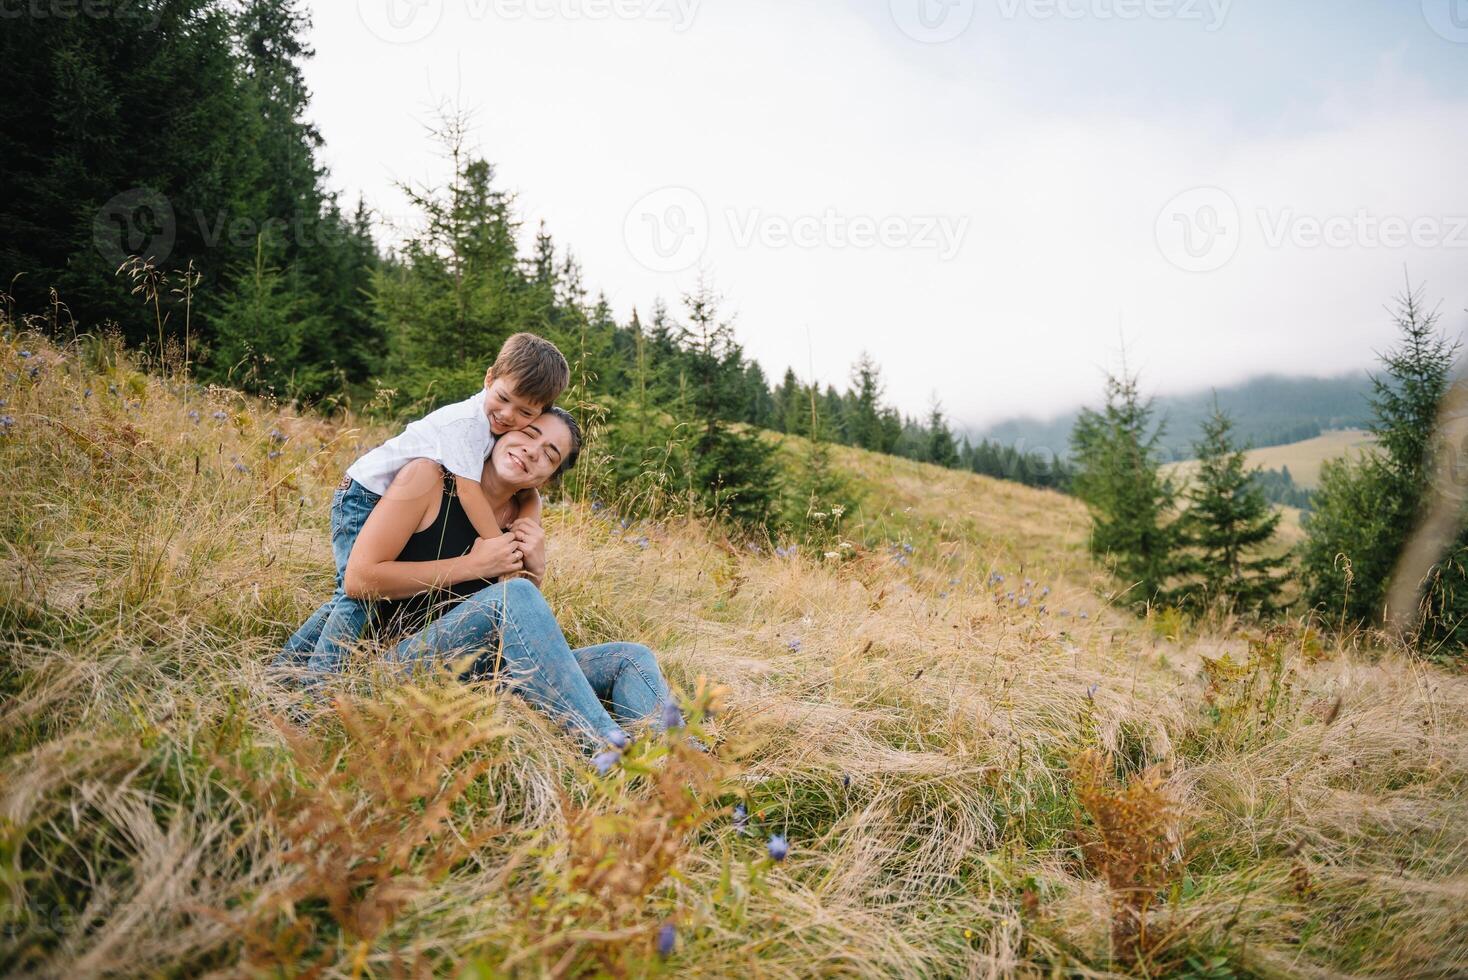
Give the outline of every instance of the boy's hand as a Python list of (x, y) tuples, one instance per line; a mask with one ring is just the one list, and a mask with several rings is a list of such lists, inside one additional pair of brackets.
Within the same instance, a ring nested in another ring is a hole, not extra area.
[(524, 567), (524, 549), (513, 533), (508, 532), (491, 538), (477, 538), (467, 557), (470, 568), (476, 578), (488, 579), (499, 578), (512, 573), (521, 571)]
[(511, 525), (511, 533), (521, 547), (524, 569), (533, 579), (538, 580), (544, 575), (546, 563), (545, 556), (545, 538), (544, 531), (540, 524), (529, 518), (520, 518)]

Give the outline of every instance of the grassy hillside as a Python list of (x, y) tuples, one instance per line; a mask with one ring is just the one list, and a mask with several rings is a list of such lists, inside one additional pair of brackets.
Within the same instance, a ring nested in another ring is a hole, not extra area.
[[(1252, 449), (1246, 455), (1247, 466), (1278, 470), (1287, 465), (1296, 484), (1307, 489), (1318, 488), (1321, 466), (1326, 461), (1369, 450), (1373, 442), (1370, 434), (1360, 429), (1330, 430), (1314, 438), (1285, 445)], [(1164, 465), (1164, 471), (1184, 477), (1196, 467), (1195, 460)]]
[[(1261, 636), (1185, 634), (1111, 613), (1097, 599), (1078, 505), (1060, 496), (855, 451), (839, 457), (867, 493), (839, 558), (736, 547), (698, 522), (621, 524), (613, 508), (570, 499), (547, 508), (553, 577), (546, 589), (574, 645), (616, 637), (648, 642), (695, 707), (715, 701), (712, 755), (647, 740), (604, 780), (544, 718), (509, 695), (443, 680), (405, 687), (363, 665), (309, 712), (269, 683), (265, 669), (276, 648), (330, 587), (327, 500), (355, 445), (383, 435), (141, 375), (110, 346), (92, 341), (64, 351), (8, 332), (0, 343), (3, 562), (0, 566), (0, 972), (39, 975), (255, 973), (350, 975), (1006, 976), (1010, 975), (1447, 976), (1468, 972), (1468, 683), (1378, 650), (1350, 648), (1292, 628)], [(785, 861), (766, 858), (768, 835), (789, 839)]]

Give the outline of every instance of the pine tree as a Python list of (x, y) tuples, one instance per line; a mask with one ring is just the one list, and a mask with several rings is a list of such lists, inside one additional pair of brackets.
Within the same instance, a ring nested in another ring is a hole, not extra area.
[(1083, 409), (1072, 433), (1072, 446), (1077, 466), (1073, 489), (1091, 512), (1093, 523), (1090, 545), (1093, 554), (1111, 562), (1117, 574), (1126, 582), (1132, 603), (1149, 603), (1162, 594), (1175, 569), (1175, 531), (1170, 522), (1176, 490), (1159, 472), (1158, 447), (1163, 427), (1151, 428), (1152, 406), (1140, 397), (1136, 378), (1123, 371), (1121, 377), (1107, 377), (1105, 406), (1101, 412)]
[(935, 398), (931, 408), (927, 427), (928, 433), (927, 439), (926, 460), (937, 465), (950, 468), (955, 467), (959, 461), (959, 455), (954, 440), (943, 413), (941, 406)]
[(779, 491), (777, 470), (772, 456), (757, 436), (734, 430), (725, 420), (732, 400), (742, 387), (741, 355), (729, 322), (719, 319), (717, 298), (709, 285), (701, 280), (695, 290), (683, 297), (688, 321), (681, 335), (688, 386), (688, 408), (697, 431), (692, 440), (694, 474), (698, 488), (713, 510), (748, 526), (767, 526)]
[[(1392, 573), (1420, 514), (1436, 460), (1433, 439), (1438, 407), (1450, 384), (1451, 371), (1459, 346), (1437, 332), (1438, 313), (1423, 308), (1421, 292), (1408, 286), (1397, 299), (1393, 317), (1399, 330), (1399, 343), (1381, 356), (1384, 372), (1373, 376), (1371, 402), (1374, 418), (1369, 426), (1379, 450), (1356, 459), (1346, 458), (1325, 464), (1306, 527), (1307, 537), (1301, 552), (1301, 570), (1307, 601), (1331, 618), (1339, 616), (1342, 625), (1381, 624)], [(1447, 641), (1461, 647), (1468, 634), (1468, 585), (1463, 568), (1468, 539), (1461, 533), (1449, 553), (1429, 572), (1423, 640), (1434, 645)]]
[(1272, 539), (1280, 519), (1268, 501), (1254, 471), (1245, 469), (1245, 452), (1232, 441), (1232, 419), (1215, 405), (1213, 416), (1202, 424), (1203, 438), (1193, 445), (1199, 468), (1183, 494), (1187, 507), (1178, 520), (1179, 544), (1187, 553), (1181, 561), (1181, 570), (1190, 580), (1176, 591), (1181, 603), (1196, 608), (1217, 608), (1248, 614), (1267, 615), (1275, 610), (1282, 579), (1276, 573), (1288, 563), (1285, 557), (1258, 553)]
[(879, 367), (864, 351), (852, 369), (853, 399), (846, 423), (852, 444), (868, 450), (882, 451), (885, 444), (881, 418), (881, 407), (882, 386)]

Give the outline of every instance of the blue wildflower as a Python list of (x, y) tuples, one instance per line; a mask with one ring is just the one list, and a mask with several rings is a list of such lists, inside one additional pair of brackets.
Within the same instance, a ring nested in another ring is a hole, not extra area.
[(666, 922), (658, 929), (656, 944), (656, 949), (659, 957), (666, 958), (673, 952), (676, 946), (676, 928), (672, 922)]
[(36, 365), (29, 368), (28, 375), (32, 380), (38, 378), (40, 371), (40, 365)]
[(216, 420), (222, 421), (228, 418), (227, 414), (222, 410), (217, 410), (212, 414), (212, 418)]
[(84, 391), (83, 395), (84, 399), (89, 399), (93, 393), (92, 389), (88, 387)]
[(1086, 688), (1086, 699), (1094, 701), (1094, 696), (1099, 689), (1099, 684), (1093, 683)]
[(914, 550), (913, 546), (909, 543), (902, 543), (902, 550), (908, 554), (912, 554)]
[(620, 520), (619, 524), (621, 528), (625, 530), (630, 526), (631, 522), (630, 518), (625, 517)]
[(201, 419), (200, 413), (196, 410), (190, 410), (187, 414), (188, 418), (197, 424)]
[(1040, 594), (1042, 597), (1050, 594), (1051, 590), (1049, 586), (1042, 587), (1042, 589)]
[(271, 441), (278, 444), (286, 441), (287, 436), (279, 430), (273, 427), (268, 434)]
[(941, 591), (937, 594), (940, 599), (947, 598), (949, 592), (945, 591)]
[(789, 852), (789, 844), (785, 837), (781, 835), (772, 835), (768, 842), (767, 849), (770, 857), (774, 860), (778, 862), (785, 860)]
[(8, 433), (15, 423), (13, 416), (8, 414), (4, 415), (0, 415), (0, 433)]
[(800, 638), (796, 637), (789, 640), (787, 646), (793, 652), (798, 652), (801, 650), (802, 642)]
[(605, 734), (604, 738), (608, 744), (619, 751), (626, 748), (630, 742), (629, 738), (625, 732), (619, 728), (615, 728)]
[(1024, 588), (1029, 589), (1034, 587), (1035, 583), (1032, 579), (1026, 578), (1024, 581)]
[(235, 470), (240, 473), (249, 473), (250, 471), (247, 465), (241, 462), (235, 462), (234, 465)]
[(747, 547), (750, 552), (757, 555), (762, 554), (762, 550), (759, 545), (753, 542), (748, 542)]
[(850, 789), (852, 783), (852, 779), (849, 773), (843, 774), (842, 780), (844, 789)]
[(592, 503), (592, 508), (593, 512), (599, 512), (605, 508), (605, 504), (600, 500), (594, 500)]
[(592, 762), (599, 776), (605, 776), (614, 768), (621, 758), (621, 754), (618, 750), (608, 749), (597, 754), (592, 758)]
[(271, 450), (267, 455), (268, 460), (273, 460), (280, 457), (283, 454), (278, 450)]
[(1079, 618), (1084, 620), (1089, 618), (1087, 612), (1083, 611), (1079, 613)]
[(119, 392), (117, 386), (113, 383), (109, 383), (108, 386), (109, 393), (116, 396)]
[(1030, 603), (1030, 598), (1021, 596), (1017, 601), (1017, 605), (1021, 608), (1027, 607)]
[(650, 543), (649, 539), (645, 536), (637, 538), (635, 543), (639, 546), (638, 547), (644, 550), (649, 547)]
[(684, 720), (682, 714), (677, 704), (670, 700), (663, 704), (660, 713), (660, 723), (662, 728), (666, 730), (682, 728)]
[(23, 349), (18, 352), (20, 357), (24, 359), (27, 359), (33, 356), (32, 352), (25, 349)]
[(744, 835), (749, 833), (748, 825), (749, 819), (747, 810), (742, 803), (734, 806), (732, 813), (732, 823), (737, 832)]
[(1015, 594), (1016, 595), (1014, 591), (1010, 591), (1006, 594), (1006, 598), (1012, 602), (1015, 598)]
[(992, 571), (990, 574), (989, 579), (990, 584), (998, 584), (1003, 583), (1005, 579), (1004, 575), (996, 571)]

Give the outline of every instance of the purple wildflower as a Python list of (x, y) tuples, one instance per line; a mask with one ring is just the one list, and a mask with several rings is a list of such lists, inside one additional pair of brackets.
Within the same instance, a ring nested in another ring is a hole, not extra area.
[(40, 371), (40, 365), (30, 366), (28, 373), (28, 377), (33, 380), (39, 377)]
[(268, 434), (271, 441), (278, 444), (285, 442), (287, 440), (287, 436), (279, 430), (273, 427)]
[(768, 842), (767, 849), (770, 857), (777, 862), (784, 861), (788, 855), (789, 851), (789, 844), (785, 837), (781, 835), (772, 835)]
[(747, 810), (742, 803), (734, 806), (732, 813), (732, 822), (736, 831), (742, 835), (747, 835), (749, 832), (748, 824), (749, 818)]
[(268, 460), (273, 460), (280, 457), (283, 454), (278, 450), (271, 450), (267, 455)]
[(614, 728), (605, 734), (604, 738), (609, 745), (619, 751), (625, 749), (629, 743), (629, 738), (625, 732), (619, 728)]
[(1003, 583), (1005, 579), (1004, 575), (996, 571), (992, 571), (990, 574), (989, 579), (990, 584), (999, 584)]
[(223, 421), (229, 416), (222, 410), (216, 410), (211, 416), (216, 420)]
[(635, 542), (639, 548), (644, 550), (648, 548), (650, 544), (649, 540), (646, 536), (638, 537)]
[(1022, 596), (1017, 601), (1017, 606), (1021, 608), (1027, 607), (1030, 603), (1030, 598)]
[(1093, 683), (1086, 688), (1086, 696), (1088, 700), (1094, 701), (1094, 697), (1099, 688), (1099, 684)]
[(187, 417), (196, 424), (200, 421), (200, 413), (196, 410), (191, 410), (187, 413)]
[(593, 512), (599, 512), (605, 508), (605, 504), (600, 500), (594, 500), (592, 503), (592, 508)]
[(913, 553), (914, 549), (911, 543), (902, 543), (902, 550), (909, 555)]
[(234, 462), (234, 469), (240, 473), (249, 473), (250, 471), (249, 467), (245, 464), (241, 462)]
[(801, 649), (802, 643), (800, 638), (796, 637), (789, 640), (787, 646), (793, 652), (799, 652)]
[(1084, 620), (1089, 618), (1088, 613), (1083, 611), (1079, 613), (1079, 618)]
[(664, 958), (668, 957), (675, 950), (677, 937), (675, 925), (671, 922), (666, 922), (658, 929), (656, 944), (656, 949), (659, 957)]
[(0, 433), (8, 433), (15, 423), (13, 416), (6, 414), (0, 416)]
[(621, 752), (609, 749), (597, 754), (592, 758), (592, 762), (596, 769), (599, 776), (605, 776), (614, 768), (621, 758)]
[(85, 388), (83, 395), (84, 399), (89, 399), (93, 393), (91, 388)]
[(23, 349), (18, 352), (20, 357), (24, 359), (27, 359), (33, 356), (32, 352), (25, 349)]
[(1049, 586), (1044, 586), (1041, 591), (1041, 596), (1047, 596), (1050, 594), (1051, 590)]
[(660, 719), (661, 727), (665, 730), (682, 728), (684, 720), (681, 712), (675, 701), (669, 700), (664, 703), (660, 712)]

